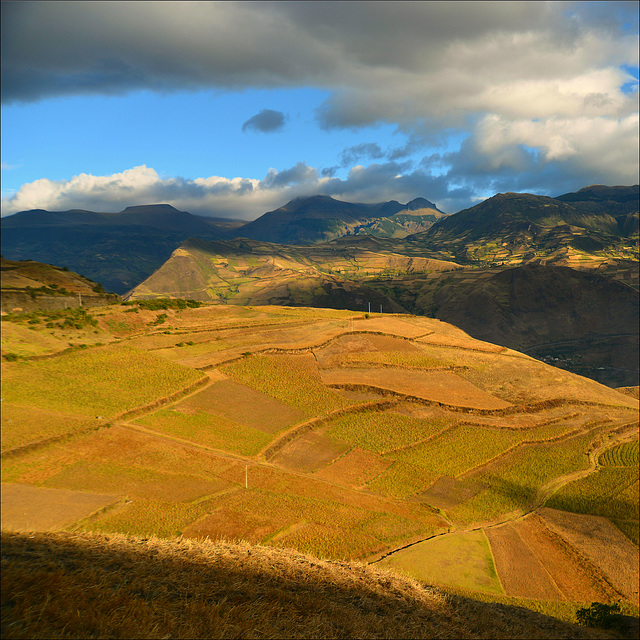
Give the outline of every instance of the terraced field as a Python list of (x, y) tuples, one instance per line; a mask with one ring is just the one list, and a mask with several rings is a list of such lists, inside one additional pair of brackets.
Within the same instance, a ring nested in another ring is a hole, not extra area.
[[(331, 558), (381, 560), (418, 578), (495, 596), (567, 602), (624, 598), (630, 607), (637, 606), (631, 587), (615, 587), (609, 555), (586, 551), (585, 543), (537, 514), (572, 512), (602, 519), (633, 548), (638, 543), (637, 398), (549, 366), (517, 352), (476, 341), (449, 324), (426, 318), (285, 307), (207, 307), (169, 310), (161, 323), (157, 313), (131, 306), (104, 307), (95, 312), (102, 332), (113, 326), (106, 344), (69, 349), (59, 328), (32, 328), (43, 357), (2, 362), (3, 527), (17, 530), (33, 528), (132, 533), (145, 536), (238, 539), (304, 551)], [(529, 558), (531, 585), (515, 572), (517, 557)], [(62, 495), (69, 506), (63, 519), (55, 516)], [(567, 567), (556, 576), (549, 564)], [(5, 334), (24, 341), (24, 331)]]

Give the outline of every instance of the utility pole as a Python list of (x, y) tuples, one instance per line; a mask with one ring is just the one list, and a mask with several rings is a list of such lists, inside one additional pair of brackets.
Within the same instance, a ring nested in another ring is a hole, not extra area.
[(368, 310), (370, 314), (371, 311), (371, 304), (369, 301), (368, 306)]
[(381, 303), (380, 308), (380, 312), (382, 315), (383, 311), (383, 307)]

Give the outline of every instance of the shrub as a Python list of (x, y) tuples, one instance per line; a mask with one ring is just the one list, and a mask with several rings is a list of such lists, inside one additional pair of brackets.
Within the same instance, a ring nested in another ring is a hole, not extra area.
[(617, 604), (610, 605), (594, 602), (590, 607), (579, 609), (576, 613), (576, 618), (578, 623), (585, 626), (594, 627), (605, 629), (613, 629), (620, 628), (622, 621), (622, 617), (620, 613), (620, 606)]

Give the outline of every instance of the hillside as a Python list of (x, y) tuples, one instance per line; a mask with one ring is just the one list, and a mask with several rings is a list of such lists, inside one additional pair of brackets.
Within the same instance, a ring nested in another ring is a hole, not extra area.
[(295, 199), (273, 211), (268, 212), (233, 232), (235, 236), (273, 243), (297, 245), (324, 242), (347, 235), (371, 235), (381, 237), (403, 237), (429, 228), (439, 219), (446, 215), (437, 209), (436, 205), (423, 198), (418, 198), (404, 205), (394, 201), (372, 204), (353, 203), (340, 201), (328, 196), (313, 196)]
[[(582, 263), (581, 267), (597, 266), (613, 256), (617, 259), (637, 259), (638, 230), (637, 225), (638, 189), (638, 185), (634, 187), (609, 187), (605, 195), (599, 199), (590, 191), (592, 198), (588, 200), (586, 195), (566, 194), (563, 199), (523, 193), (498, 194), (473, 207), (444, 218), (427, 231), (408, 237), (426, 251), (436, 252), (445, 259), (487, 266), (492, 263), (519, 264), (535, 259), (543, 262), (574, 267), (575, 263), (596, 262), (592, 265)], [(617, 192), (624, 203), (609, 203)]]
[(97, 306), (112, 304), (119, 301), (119, 297), (113, 294), (107, 294), (101, 284), (63, 268), (32, 261), (9, 261), (0, 256), (0, 302), (2, 312), (27, 312), (39, 309), (59, 310), (69, 308), (76, 308), (82, 305)]
[(383, 309), (390, 312), (401, 312), (406, 310), (394, 300), (366, 286), (366, 280), (380, 276), (396, 274), (410, 275), (445, 271), (460, 268), (454, 263), (404, 255), (394, 252), (375, 239), (366, 237), (351, 241), (345, 239), (328, 244), (308, 247), (274, 244), (243, 239), (226, 242), (205, 242), (191, 238), (174, 252), (169, 260), (150, 277), (131, 291), (127, 298), (131, 300), (158, 297), (185, 297), (202, 301), (241, 305), (258, 305), (273, 304), (344, 309)]
[(203, 219), (163, 204), (129, 207), (118, 213), (100, 213), (76, 210), (59, 212), (37, 210), (20, 212), (2, 219), (1, 249), (3, 257), (13, 260), (32, 260), (64, 266), (75, 272), (82, 273), (102, 284), (106, 290), (122, 294), (143, 280), (164, 263), (175, 249), (187, 238), (194, 235), (207, 239), (226, 237), (228, 232)]
[[(275, 306), (248, 307), (156, 299), (87, 309), (84, 326), (45, 321), (45, 311), (2, 318), (2, 528), (6, 531), (123, 534), (167, 540), (240, 540), (276, 549), (292, 549), (327, 560), (368, 562), (404, 573), (425, 584), (480, 600), (521, 606), (571, 621), (577, 609), (594, 602), (621, 602), (625, 613), (638, 615), (638, 400), (628, 388), (620, 392), (528, 357), (522, 353), (471, 338), (466, 332), (439, 320), (408, 315)], [(123, 565), (109, 562), (111, 574), (122, 583)]]
[[(49, 533), (34, 535), (2, 534), (3, 596), (2, 638), (239, 638), (568, 638), (592, 638), (615, 637), (604, 632), (573, 625), (517, 607), (483, 603), (423, 586), (417, 582), (358, 563), (332, 562), (293, 552), (239, 543), (213, 543), (184, 540), (169, 541), (110, 535)], [(55, 596), (50, 590), (55, 584)]]
[(579, 271), (565, 267), (530, 264), (518, 267), (496, 267), (489, 269), (466, 269), (436, 274), (427, 278), (394, 278), (372, 282), (368, 285), (389, 296), (399, 295), (398, 302), (412, 312), (437, 318), (455, 325), (477, 338), (525, 352), (547, 362), (614, 387), (638, 384), (638, 291), (619, 280), (604, 276), (593, 270)]

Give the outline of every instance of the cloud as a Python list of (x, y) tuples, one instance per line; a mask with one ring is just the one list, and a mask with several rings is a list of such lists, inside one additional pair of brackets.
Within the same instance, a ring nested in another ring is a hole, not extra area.
[(269, 109), (264, 109), (246, 121), (242, 126), (242, 131), (253, 130), (268, 133), (280, 130), (284, 127), (285, 119), (285, 114), (282, 112)]
[[(425, 198), (449, 202), (449, 210), (494, 187), (506, 190), (539, 188), (569, 190), (595, 182), (625, 184), (638, 182), (638, 4), (633, 2), (483, 2), (457, 3), (435, 2), (378, 2), (336, 3), (306, 2), (94, 2), (2, 2), (2, 98), (5, 103), (24, 103), (52, 97), (85, 94), (117, 95), (141, 89), (163, 92), (206, 89), (225, 90), (315, 87), (328, 91), (328, 98), (315, 111), (316, 122), (325, 129), (357, 129), (386, 123), (394, 125), (408, 142), (394, 149), (383, 149), (371, 142), (345, 148), (334, 167), (314, 168), (303, 163), (281, 171), (272, 171), (262, 180), (251, 178), (156, 179), (138, 194), (164, 193), (197, 206), (260, 213), (261, 204), (313, 189), (367, 199), (382, 196), (393, 186), (402, 195), (420, 187)], [(98, 193), (109, 202), (110, 193), (95, 176), (90, 191), (76, 187), (79, 176), (63, 183), (34, 181), (17, 192), (10, 204), (36, 201), (36, 190), (46, 202), (69, 201), (72, 195), (96, 199)], [(285, 114), (265, 109), (245, 122), (242, 130), (275, 131), (283, 126)], [(420, 159), (425, 158), (417, 168), (397, 169), (404, 158)], [(123, 178), (116, 179), (118, 197), (124, 202)], [(343, 168), (352, 168), (346, 179), (336, 177)], [(142, 186), (144, 171), (136, 175)]]

